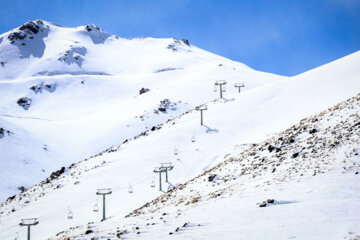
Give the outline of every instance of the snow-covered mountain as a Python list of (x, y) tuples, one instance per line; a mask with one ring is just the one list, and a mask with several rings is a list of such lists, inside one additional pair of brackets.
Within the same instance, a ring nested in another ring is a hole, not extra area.
[(221, 163), (137, 209), (124, 216), (118, 216), (101, 223), (91, 223), (65, 231), (52, 239), (137, 239), (164, 239), (168, 238), (185, 239), (335, 239), (360, 239), (360, 205), (358, 198), (360, 190), (359, 182), (360, 162), (360, 93), (357, 96), (336, 105), (321, 113), (302, 120), (297, 124), (259, 144), (255, 144), (239, 154), (229, 157)]
[[(276, 75), (255, 71), (244, 65), (202, 50), (190, 44), (188, 40), (143, 38), (125, 39), (106, 33), (94, 25), (83, 26), (76, 28), (68, 28), (40, 20), (28, 22), (16, 29), (0, 35), (0, 127), (10, 132), (0, 139), (1, 160), (0, 165), (0, 199), (4, 200), (11, 195), (19, 192), (18, 188), (27, 188), (45, 179), (54, 171), (95, 154), (134, 136), (200, 105), (216, 98), (219, 94), (213, 92), (213, 84), (216, 79), (227, 79), (231, 85), (228, 91), (235, 93), (234, 82), (245, 82), (247, 90), (284, 78)], [(168, 98), (172, 105), (167, 112), (157, 112), (160, 102)]]
[[(3, 78), (0, 82), (0, 126), (4, 130), (0, 140), (1, 162), (1, 192), (4, 199), (19, 186), (32, 187), (0, 204), (0, 239), (13, 239), (17, 231), (23, 237), (26, 231), (18, 226), (19, 218), (38, 217), (40, 224), (33, 229), (34, 239), (47, 239), (66, 229), (81, 225), (85, 225), (57, 236), (61, 237), (85, 234), (88, 222), (100, 221), (101, 215), (92, 211), (94, 203), (102, 204), (95, 193), (98, 188), (111, 187), (113, 193), (107, 197), (108, 220), (100, 224), (89, 224), (92, 233), (75, 239), (116, 239), (118, 234), (126, 229), (129, 233), (121, 238), (163, 239), (172, 232), (173, 237), (195, 237), (208, 232), (207, 238), (219, 239), (221, 227), (229, 231), (228, 239), (238, 239), (239, 230), (235, 229), (238, 222), (257, 233), (260, 229), (248, 223), (255, 221), (266, 224), (261, 218), (269, 219), (271, 215), (246, 209), (247, 205), (259, 209), (253, 202), (273, 198), (279, 203), (307, 198), (300, 194), (293, 198), (289, 196), (305, 185), (324, 190), (332, 175), (300, 178), (288, 178), (289, 165), (308, 174), (321, 167), (320, 171), (345, 167), (348, 174), (334, 176), (340, 183), (349, 184), (349, 197), (359, 192), (353, 183), (359, 156), (354, 155), (342, 165), (338, 160), (347, 154), (353, 142), (345, 142), (335, 149), (344, 152), (336, 156), (326, 144), (324, 148), (336, 161), (327, 161), (330, 168), (325, 168), (316, 161), (323, 156), (309, 157), (309, 169), (296, 162), (303, 158), (305, 152), (299, 150), (308, 141), (308, 151), (316, 150), (320, 142), (308, 140), (320, 136), (328, 137), (328, 131), (319, 131), (327, 127), (339, 130), (331, 121), (333, 112), (335, 122), (344, 127), (351, 122), (342, 123), (341, 117), (351, 115), (352, 122), (358, 118), (357, 99), (348, 102), (342, 111), (330, 110), (319, 115), (320, 124), (306, 122), (308, 130), (296, 130), (293, 125), (334, 105), (360, 93), (360, 52), (356, 53), (297, 76), (289, 78), (256, 71), (243, 65), (204, 51), (190, 44), (187, 40), (142, 38), (125, 39), (107, 34), (93, 25), (72, 29), (41, 21), (33, 21), (40, 31), (27, 33), (29, 27), (23, 27), (1, 35), (0, 51), (5, 63), (0, 73)], [(158, 190), (157, 176), (152, 170), (165, 162), (172, 162), (174, 168), (169, 174), (169, 183), (163, 183), (163, 190), (177, 188), (164, 194)], [(151, 201), (150, 208), (154, 213), (123, 219), (127, 214)], [(348, 228), (340, 228), (338, 236), (349, 237), (346, 231), (356, 231), (358, 218), (344, 214), (338, 218), (353, 217)], [(213, 89), (215, 80), (226, 80), (228, 88), (222, 100)], [(33, 44), (40, 49), (42, 41), (45, 47), (41, 56), (36, 52), (24, 56), (19, 49)], [(228, 226), (218, 224), (233, 212), (247, 216), (242, 222), (237, 218), (228, 218), (234, 222)], [(195, 107), (206, 103), (208, 108), (204, 113), (204, 126), (200, 126), (200, 114)], [(22, 31), (27, 36), (12, 43), (9, 37), (13, 33)], [(294, 237), (308, 239), (306, 235), (288, 233), (290, 235), (270, 235), (276, 238)], [(320, 201), (329, 192), (314, 190), (317, 194), (311, 195)], [(233, 86), (237, 82), (245, 82), (245, 87), (240, 94)], [(244, 207), (237, 208), (238, 194), (244, 194)], [(263, 183), (284, 179), (265, 190)], [(291, 211), (291, 206), (299, 206), (296, 210), (305, 211), (301, 205), (287, 204), (285, 211)], [(358, 205), (344, 209), (339, 207), (338, 211), (355, 211)], [(183, 184), (193, 178), (198, 180), (195, 185)], [(74, 219), (67, 219), (68, 209), (74, 213)], [(248, 238), (258, 239), (262, 236), (244, 234)], [(227, 208), (221, 216), (218, 204)], [(291, 219), (290, 215), (279, 214), (278, 218)], [(216, 200), (205, 201), (210, 195), (214, 195)], [(328, 191), (341, 191), (339, 185)], [(176, 205), (184, 195), (181, 208)], [(148, 224), (155, 227), (141, 231)], [(359, 133), (355, 127), (351, 137)], [(285, 159), (277, 163), (279, 154)], [(356, 164), (351, 169), (348, 161)], [(281, 136), (293, 138), (278, 140)], [(210, 215), (220, 216), (219, 221)], [(276, 222), (279, 233), (282, 227)], [(232, 193), (243, 188), (244, 192)], [(270, 144), (274, 151), (267, 150)], [(261, 164), (256, 161), (266, 158)], [(229, 186), (229, 191), (220, 192)], [(127, 191), (131, 185), (133, 193)], [(150, 187), (154, 180), (156, 187)], [(209, 177), (213, 178), (208, 185)]]

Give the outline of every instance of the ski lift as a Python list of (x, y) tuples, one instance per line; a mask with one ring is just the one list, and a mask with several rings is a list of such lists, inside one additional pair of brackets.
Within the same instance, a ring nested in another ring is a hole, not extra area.
[(217, 85), (214, 85), (214, 87), (213, 91), (216, 92), (217, 92)]
[(193, 135), (191, 140), (192, 142), (196, 142), (196, 139), (194, 135)]
[(129, 185), (128, 191), (129, 193), (133, 193), (133, 188), (130, 182)]
[(177, 148), (174, 148), (174, 155), (178, 155), (178, 153), (179, 153)]
[(70, 208), (69, 208), (68, 212), (68, 216), (66, 217), (70, 220), (73, 219), (73, 214)]
[(93, 212), (98, 212), (99, 210), (98, 204), (98, 200), (97, 200), (93, 208)]
[(154, 188), (155, 187), (155, 183), (154, 179), (152, 179), (150, 187)]

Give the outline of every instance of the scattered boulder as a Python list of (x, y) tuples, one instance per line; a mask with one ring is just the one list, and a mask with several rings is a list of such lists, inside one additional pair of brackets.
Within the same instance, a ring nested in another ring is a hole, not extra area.
[(34, 90), (34, 93), (38, 94), (36, 93), (41, 92), (42, 92), (42, 86), (40, 85), (33, 85), (35, 86), (31, 86), (30, 88), (33, 92)]
[(140, 95), (149, 91), (151, 90), (147, 88), (141, 88), (139, 91), (139, 95)]
[(210, 175), (208, 178), (209, 183), (210, 182), (214, 181), (217, 176), (216, 174), (212, 174), (214, 175)]
[(317, 132), (317, 128), (316, 130), (315, 128), (311, 130), (310, 129), (309, 134), (313, 134)]
[(160, 102), (160, 106), (159, 104), (158, 110), (162, 112), (166, 112), (167, 109), (171, 102), (170, 103), (169, 99), (165, 99), (161, 101)]
[(27, 189), (23, 186), (19, 186), (21, 187), (16, 188), (21, 191), (21, 193), (25, 192)]
[(269, 145), (268, 148), (268, 150), (270, 153), (275, 150), (276, 152), (276, 153), (281, 151), (281, 148), (276, 147), (271, 145)]
[(86, 230), (85, 235), (92, 233), (93, 233), (93, 231), (89, 229), (90, 230)]
[(24, 110), (28, 110), (31, 104), (31, 100), (32, 101), (30, 98), (24, 97), (22, 98), (20, 98), (17, 102), (17, 104), (23, 108)]
[(259, 206), (260, 207), (267, 207), (267, 206), (275, 204), (275, 200), (273, 199), (267, 199), (267, 200), (262, 202)]
[(268, 146), (268, 150), (270, 153), (276, 148), (274, 146), (270, 145)]
[(268, 205), (266, 204), (268, 203), (264, 202), (260, 204), (259, 207), (266, 207)]
[(53, 84), (45, 84), (44, 88), (46, 88), (44, 89), (50, 92), (54, 92), (56, 89), (56, 84), (55, 83)]
[(11, 200), (15, 199), (16, 195), (14, 195), (9, 197), (8, 197), (6, 201), (13, 201)]

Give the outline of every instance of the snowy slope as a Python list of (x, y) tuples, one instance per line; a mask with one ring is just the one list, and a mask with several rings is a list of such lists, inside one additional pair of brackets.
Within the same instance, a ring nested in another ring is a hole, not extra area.
[(358, 182), (360, 174), (360, 94), (312, 117), (305, 119), (283, 132), (230, 158), (195, 178), (166, 193), (132, 212), (125, 217), (117, 216), (100, 223), (92, 223), (62, 233), (52, 239), (91, 239), (197, 239), (349, 239), (360, 239), (360, 204), (358, 200), (360, 189)]
[[(14, 200), (5, 202), (2, 206), (1, 217), (5, 223), (1, 230), (3, 239), (11, 239), (16, 231), (20, 230), (17, 224), (21, 217), (39, 217), (42, 227), (48, 230), (33, 232), (37, 239), (45, 239), (67, 228), (100, 220), (99, 214), (91, 212), (96, 199), (96, 188), (111, 187), (114, 191), (108, 198), (108, 213), (112, 216), (122, 216), (160, 195), (156, 188), (150, 188), (150, 184), (155, 176), (151, 170), (161, 163), (171, 161), (175, 166), (170, 175), (170, 182), (175, 186), (194, 177), (232, 155), (236, 155), (251, 144), (263, 141), (274, 134), (284, 130), (302, 119), (327, 108), (360, 92), (359, 73), (357, 67), (360, 61), (359, 52), (291, 79), (280, 79), (275, 82), (252, 88), (239, 94), (234, 91), (225, 93), (225, 99), (212, 101), (217, 96), (209, 91), (198, 95), (189, 88), (182, 97), (193, 97), (188, 109), (192, 109), (196, 104), (208, 102), (208, 109), (204, 114), (204, 122), (206, 126), (199, 126), (199, 112), (183, 109), (185, 114), (162, 125), (160, 129), (150, 130), (131, 140), (106, 152), (67, 168), (65, 173), (56, 178), (35, 186), (24, 193), (16, 196)], [(75, 216), (71, 221), (66, 219), (67, 211), (70, 206)], [(130, 182), (135, 191), (132, 195), (126, 192)], [(173, 90), (170, 96), (180, 96), (178, 90)], [(179, 154), (174, 156), (174, 147), (178, 148)], [(154, 111), (147, 111), (144, 116), (152, 115)], [(149, 96), (148, 101), (154, 97), (146, 94), (140, 96)], [(196, 142), (190, 141), (195, 134)], [(197, 90), (202, 89), (200, 83)], [(152, 121), (150, 127), (156, 124)], [(213, 78), (209, 85), (213, 83)]]
[[(43, 180), (54, 171), (88, 157), (135, 136), (142, 132), (177, 116), (201, 104), (215, 99), (219, 94), (213, 92), (213, 84), (215, 80), (224, 79), (229, 81), (229, 92), (234, 94), (236, 89), (232, 87), (233, 83), (240, 81), (246, 83), (246, 89), (252, 89), (285, 78), (273, 74), (258, 72), (244, 65), (202, 50), (190, 44), (187, 40), (142, 38), (126, 39), (109, 34), (94, 25), (81, 26), (76, 28), (68, 28), (36, 19), (0, 36), (0, 127), (12, 131), (12, 135), (0, 141), (0, 199), (4, 200), (8, 197), (20, 191), (16, 189), (22, 186), (27, 188)], [(168, 99), (175, 105), (165, 113), (153, 113), (163, 99)], [(149, 88), (149, 92), (139, 95), (141, 88)]]

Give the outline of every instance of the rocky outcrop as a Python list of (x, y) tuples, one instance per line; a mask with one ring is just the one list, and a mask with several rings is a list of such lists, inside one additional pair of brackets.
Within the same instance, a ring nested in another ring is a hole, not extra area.
[(31, 99), (27, 97), (23, 97), (23, 98), (18, 99), (17, 104), (23, 108), (24, 110), (28, 110), (31, 105), (32, 100)]

